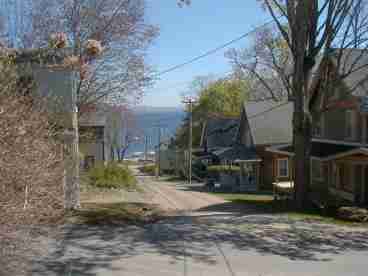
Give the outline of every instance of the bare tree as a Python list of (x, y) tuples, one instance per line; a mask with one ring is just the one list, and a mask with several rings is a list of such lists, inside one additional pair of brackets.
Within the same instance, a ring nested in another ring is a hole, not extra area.
[(238, 50), (234, 49), (229, 50), (226, 54), (233, 66), (234, 74), (241, 78), (246, 78), (251, 85), (250, 101), (261, 101), (267, 99), (272, 99), (276, 101), (281, 101), (291, 97), (291, 72), (292, 58), (289, 50), (285, 42), (282, 38), (278, 30), (273, 27), (264, 27), (255, 33), (253, 43), (250, 47)]
[(0, 137), (0, 173), (1, 177), (0, 190), (0, 224), (7, 223), (34, 223), (42, 217), (53, 215), (52, 210), (63, 210), (63, 188), (62, 184), (63, 170), (63, 146), (59, 138), (61, 133), (52, 121), (52, 116), (46, 109), (44, 99), (33, 97), (27, 94), (28, 87), (22, 87), (20, 78), (16, 77), (13, 66), (4, 65), (3, 56), (1, 60), (0, 91), (0, 126), (1, 130)]
[[(144, 90), (152, 81), (152, 70), (146, 61), (146, 50), (158, 33), (158, 29), (146, 23), (145, 14), (145, 0), (96, 0), (92, 1), (86, 0), (31, 0), (31, 10), (27, 19), (32, 27), (22, 33), (20, 38), (23, 43), (22, 47), (44, 47), (48, 45), (50, 36), (57, 33), (66, 33), (68, 46), (73, 48), (73, 53), (80, 63), (79, 80), (77, 84), (78, 92), (78, 101), (80, 106), (94, 104), (98, 102), (123, 103), (128, 101), (135, 102), (141, 98)], [(84, 51), (86, 43), (91, 39), (102, 42), (103, 51), (98, 59), (90, 60), (86, 59)]]

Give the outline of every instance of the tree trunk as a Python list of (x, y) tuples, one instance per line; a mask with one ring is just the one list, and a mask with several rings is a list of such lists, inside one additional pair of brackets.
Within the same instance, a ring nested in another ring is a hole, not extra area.
[(75, 112), (73, 112), (72, 125), (72, 134), (66, 134), (72, 136), (67, 139), (66, 143), (70, 150), (66, 159), (65, 164), (66, 166), (64, 178), (64, 187), (65, 209), (68, 210), (74, 210), (80, 208), (80, 196), (79, 173), (79, 142), (78, 119), (78, 114)]
[(293, 139), (295, 155), (294, 160), (295, 171), (294, 172), (295, 183), (294, 196), (295, 206), (300, 210), (304, 209), (308, 206), (309, 202), (310, 167), (311, 134), (311, 123), (310, 118), (306, 112), (307, 109), (305, 100), (308, 94), (308, 78), (310, 70), (307, 63), (305, 65), (305, 52), (304, 48), (301, 48), (299, 53), (295, 59), (295, 63), (293, 79), (294, 112), (293, 117)]
[(121, 157), (120, 150), (119, 148), (116, 148), (117, 157), (118, 161), (122, 161)]
[[(295, 183), (294, 194), (295, 206), (300, 210), (304, 209), (307, 206), (309, 198), (308, 192), (308, 188), (310, 181), (310, 145), (311, 141), (310, 128), (310, 122), (305, 110), (305, 98), (307, 97), (308, 81), (308, 70), (305, 58), (306, 54), (306, 33), (305, 26), (299, 26), (300, 32), (295, 31), (295, 35), (294, 42), (296, 50), (294, 54), (294, 71), (292, 83), (292, 88), (294, 103), (293, 128), (293, 139), (295, 155), (294, 159), (295, 173), (294, 171)], [(299, 15), (305, 15), (302, 9)]]
[[(295, 206), (300, 210), (304, 209), (308, 206), (310, 198), (309, 197), (310, 171), (310, 150), (311, 146), (310, 125), (309, 121), (306, 117), (300, 128), (296, 128), (294, 135), (295, 161), (294, 159), (295, 169), (295, 187), (294, 194)], [(294, 116), (299, 117), (299, 114), (294, 114)]]
[(113, 147), (111, 145), (110, 148), (111, 157), (110, 161), (114, 161), (115, 159), (115, 152)]

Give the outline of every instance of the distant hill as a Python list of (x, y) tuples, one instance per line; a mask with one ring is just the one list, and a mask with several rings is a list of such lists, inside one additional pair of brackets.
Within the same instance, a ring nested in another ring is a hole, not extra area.
[[(161, 140), (167, 140), (175, 134), (176, 130), (181, 124), (185, 115), (184, 110), (178, 107), (159, 107), (141, 106), (137, 106), (132, 109), (135, 119), (137, 127), (142, 134), (149, 137), (148, 150), (150, 151), (154, 150), (154, 148), (158, 143), (158, 130), (157, 125), (162, 125), (161, 130)], [(129, 155), (135, 152), (144, 152), (144, 142), (139, 142), (141, 143), (136, 143), (130, 146), (127, 153)]]

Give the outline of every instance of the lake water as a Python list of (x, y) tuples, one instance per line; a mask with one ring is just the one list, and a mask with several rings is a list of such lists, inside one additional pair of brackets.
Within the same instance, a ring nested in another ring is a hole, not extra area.
[[(175, 134), (176, 130), (182, 123), (185, 113), (184, 111), (178, 108), (147, 108), (143, 109), (139, 109), (134, 111), (135, 119), (136, 123), (136, 127), (140, 137), (146, 136), (147, 138), (148, 151), (154, 151), (156, 146), (158, 145), (158, 130), (160, 125), (161, 135), (161, 141), (169, 140)], [(142, 138), (138, 142), (131, 144), (127, 152), (127, 156), (128, 156), (136, 152), (144, 152), (144, 139)]]

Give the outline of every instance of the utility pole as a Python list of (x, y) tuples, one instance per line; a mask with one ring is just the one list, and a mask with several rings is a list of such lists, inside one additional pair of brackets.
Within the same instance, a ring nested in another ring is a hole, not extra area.
[(196, 100), (192, 98), (188, 98), (183, 101), (184, 104), (188, 104), (189, 108), (189, 135), (188, 154), (188, 176), (188, 180), (189, 184), (192, 184), (192, 151), (193, 141), (192, 143), (193, 137), (193, 104), (196, 103)]
[(144, 144), (145, 142), (144, 147), (144, 160), (146, 163), (147, 159), (148, 143), (148, 137), (149, 139), (148, 135), (145, 135), (144, 138)]
[(160, 154), (161, 148), (161, 128), (165, 126), (159, 124), (155, 126), (158, 130), (158, 138), (157, 155), (156, 159), (157, 163), (157, 177), (161, 176), (160, 175), (161, 170), (160, 166), (161, 160), (161, 152)]
[(161, 160), (160, 161), (161, 157), (161, 127), (158, 127), (158, 154), (157, 161), (158, 159), (157, 170), (157, 175), (158, 173), (157, 177), (160, 177), (160, 170), (161, 164), (160, 166)]

